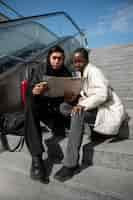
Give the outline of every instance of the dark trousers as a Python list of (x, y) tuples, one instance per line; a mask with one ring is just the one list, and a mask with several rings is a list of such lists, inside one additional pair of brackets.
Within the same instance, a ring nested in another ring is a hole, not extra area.
[(53, 128), (52, 129), (55, 134), (59, 132), (62, 132), (62, 135), (65, 130), (65, 121), (62, 115), (60, 114), (59, 109), (60, 102), (54, 100), (56, 99), (51, 99), (51, 100), (47, 97), (34, 96), (31, 94), (27, 97), (26, 101), (25, 112), (25, 139), (28, 149), (32, 156), (36, 156), (40, 155), (45, 151), (42, 142), (42, 133), (40, 125), (40, 121), (42, 121), (47, 124), (49, 120), (52, 120), (53, 124)]

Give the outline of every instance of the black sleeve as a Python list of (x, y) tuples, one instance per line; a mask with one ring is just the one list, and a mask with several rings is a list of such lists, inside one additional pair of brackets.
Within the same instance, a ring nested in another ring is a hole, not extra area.
[(43, 80), (43, 76), (46, 74), (45, 70), (46, 72), (45, 67), (46, 67), (45, 64), (41, 64), (39, 65), (34, 68), (33, 69), (32, 76), (30, 82), (31, 80), (32, 85), (36, 85), (34, 84), (41, 82)]
[(26, 79), (28, 79), (28, 86), (27, 93), (26, 93), (28, 96), (31, 95), (32, 91), (32, 89), (34, 86), (36, 84), (42, 81), (43, 79), (43, 75), (45, 75), (46, 71), (44, 62), (42, 65), (42, 63), (40, 64), (35, 64), (29, 67), (28, 70), (28, 75)]

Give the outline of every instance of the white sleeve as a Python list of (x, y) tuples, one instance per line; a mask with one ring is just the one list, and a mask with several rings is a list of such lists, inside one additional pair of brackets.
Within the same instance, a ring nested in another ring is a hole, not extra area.
[[(100, 70), (96, 68), (96, 69), (92, 71), (88, 77), (88, 81), (86, 82), (87, 86), (86, 96), (80, 98), (78, 104), (86, 108), (84, 109), (86, 110), (90, 110), (95, 108), (106, 101), (108, 97), (108, 82), (101, 71)], [(90, 84), (91, 81), (91, 86), (89, 86)], [(84, 86), (83, 87), (84, 89)], [(82, 91), (81, 92), (82, 94)]]

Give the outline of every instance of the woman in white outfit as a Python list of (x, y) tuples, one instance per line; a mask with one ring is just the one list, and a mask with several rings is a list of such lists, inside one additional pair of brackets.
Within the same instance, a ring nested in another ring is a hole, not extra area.
[[(73, 57), (73, 64), (77, 71), (81, 71), (82, 86), (79, 98), (78, 99), (75, 104), (71, 103), (63, 103), (61, 106), (61, 110), (62, 114), (71, 116), (71, 120), (70, 133), (68, 137), (68, 142), (64, 159), (63, 167), (55, 174), (55, 178), (60, 181), (64, 181), (72, 177), (77, 169), (78, 165), (79, 155), (79, 150), (81, 145), (82, 139), (83, 125), (85, 121), (89, 124), (94, 124), (93, 131), (99, 133), (107, 135), (117, 135), (117, 134), (122, 123), (126, 116), (126, 113), (123, 105), (120, 99), (111, 87), (108, 81), (105, 77), (101, 70), (89, 62), (88, 57), (88, 51), (83, 48), (75, 50)], [(68, 99), (71, 101), (72, 99)]]

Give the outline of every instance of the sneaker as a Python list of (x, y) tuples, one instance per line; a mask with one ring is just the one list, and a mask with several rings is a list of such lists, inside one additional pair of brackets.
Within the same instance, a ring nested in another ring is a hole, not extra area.
[(49, 179), (46, 175), (46, 170), (44, 166), (43, 160), (40, 158), (42, 157), (36, 156), (32, 158), (32, 163), (30, 171), (30, 176), (33, 180), (37, 180), (45, 184), (48, 184), (49, 183)]
[(54, 176), (55, 179), (59, 181), (63, 182), (71, 178), (77, 173), (81, 170), (80, 169), (78, 165), (75, 167), (66, 167), (64, 166), (58, 171), (57, 172)]

